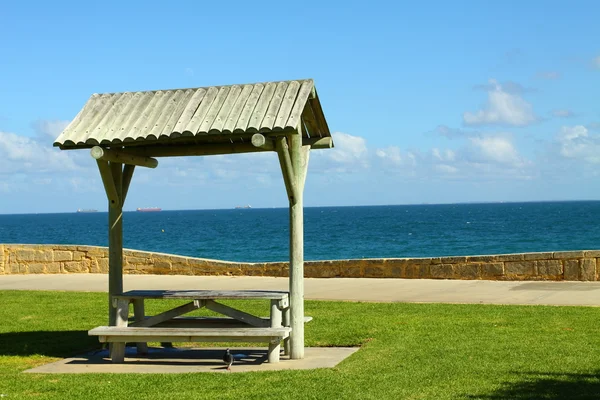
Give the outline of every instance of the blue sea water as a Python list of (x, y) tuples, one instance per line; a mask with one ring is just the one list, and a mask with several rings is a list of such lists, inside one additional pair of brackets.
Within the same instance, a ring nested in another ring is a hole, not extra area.
[[(503, 203), (477, 204), (368, 206), (346, 207), (305, 207), (305, 260), (392, 257), (430, 257), (457, 255), (475, 255), (525, 252), (600, 249), (600, 201), (575, 202)], [(275, 261), (288, 259), (288, 209), (251, 209), (164, 211), (152, 213), (125, 212), (123, 241), (126, 248), (169, 253), (197, 257), (236, 261)], [(108, 246), (107, 221), (107, 212), (83, 213), (0, 215), (0, 243), (63, 244), (76, 244)]]

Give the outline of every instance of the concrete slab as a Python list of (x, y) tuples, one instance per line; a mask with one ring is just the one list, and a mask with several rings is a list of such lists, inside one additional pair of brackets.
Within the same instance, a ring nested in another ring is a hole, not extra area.
[[(108, 357), (108, 350), (102, 350), (62, 360), (24, 371), (28, 373), (46, 373), (50, 374), (79, 373), (172, 373), (223, 372), (230, 373), (226, 369), (222, 360), (225, 348), (150, 348), (147, 356), (141, 357), (136, 354), (135, 347), (127, 347), (125, 363), (119, 364), (113, 364)], [(268, 364), (267, 359), (267, 348), (230, 348), (235, 360), (230, 372), (270, 371), (279, 370), (301, 370), (334, 367), (360, 349), (347, 347), (328, 347), (326, 348), (305, 348), (305, 358), (301, 360), (290, 360), (288, 356), (282, 355), (280, 363)]]

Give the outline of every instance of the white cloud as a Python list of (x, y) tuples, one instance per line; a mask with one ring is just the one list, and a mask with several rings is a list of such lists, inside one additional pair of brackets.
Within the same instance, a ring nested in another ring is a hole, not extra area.
[(489, 82), (491, 86), (488, 92), (488, 99), (482, 110), (475, 112), (465, 112), (463, 115), (463, 122), (467, 125), (502, 125), (525, 126), (535, 122), (537, 118), (530, 103), (529, 103), (517, 94), (512, 94), (502, 88), (498, 82), (492, 79)]
[(486, 137), (474, 137), (469, 139), (470, 143), (469, 153), (472, 160), (478, 162), (497, 164), (518, 168), (523, 166), (527, 163), (519, 154), (517, 150), (509, 138), (501, 136), (488, 136)]
[(12, 133), (0, 132), (0, 174), (17, 173), (37, 173), (60, 172), (77, 169), (76, 163), (66, 153), (47, 145), (40, 144), (37, 140), (27, 137), (17, 135)]
[(68, 125), (71, 121), (57, 120), (38, 120), (32, 125), (37, 134), (39, 140), (45, 143), (52, 143)]
[(600, 163), (600, 135), (591, 135), (587, 129), (581, 125), (575, 126), (563, 126), (558, 135), (558, 141), (560, 148), (560, 155), (566, 158), (571, 159), (582, 160), (586, 162), (595, 164)]

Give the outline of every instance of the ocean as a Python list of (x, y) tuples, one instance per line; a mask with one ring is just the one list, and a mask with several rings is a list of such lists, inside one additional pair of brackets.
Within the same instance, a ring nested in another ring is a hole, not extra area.
[[(494, 203), (486, 204), (410, 205), (338, 207), (305, 207), (305, 260), (395, 257), (428, 257), (594, 249), (600, 248), (600, 201), (574, 201), (567, 202)], [(253, 209), (164, 211), (158, 212), (125, 212), (123, 241), (126, 248), (232, 261), (279, 261), (288, 259), (288, 208)], [(0, 243), (45, 244), (72, 244), (108, 246), (107, 224), (109, 215), (105, 212), (87, 213), (0, 215)]]

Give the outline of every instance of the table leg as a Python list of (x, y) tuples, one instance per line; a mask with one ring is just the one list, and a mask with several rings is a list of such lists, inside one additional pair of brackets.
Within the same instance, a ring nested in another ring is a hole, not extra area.
[[(283, 309), (283, 326), (285, 327), (289, 327), (291, 326), (290, 315), (290, 310), (289, 306)], [(289, 356), (290, 354), (290, 342), (289, 337), (288, 337), (283, 340), (284, 354)]]
[[(271, 328), (282, 327), (282, 312), (279, 306), (279, 300), (271, 300), (270, 323)], [(279, 362), (280, 351), (280, 347), (281, 342), (278, 340), (269, 343), (268, 356), (268, 363), (275, 363)]]
[[(142, 322), (145, 318), (144, 299), (133, 299), (134, 317), (136, 322)], [(147, 343), (143, 342), (136, 343), (137, 353), (141, 355), (145, 355), (148, 354), (148, 348)]]

